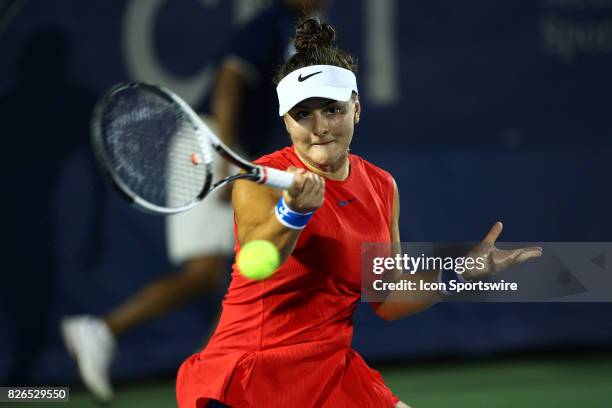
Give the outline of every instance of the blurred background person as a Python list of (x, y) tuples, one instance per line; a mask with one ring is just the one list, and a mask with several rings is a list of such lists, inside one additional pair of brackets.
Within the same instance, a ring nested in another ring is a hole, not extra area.
[[(177, 272), (151, 282), (103, 316), (85, 315), (64, 317), (61, 328), (66, 347), (77, 362), (80, 375), (84, 383), (99, 400), (108, 401), (114, 397), (110, 377), (110, 367), (115, 355), (116, 339), (132, 328), (165, 314), (196, 298), (210, 294), (224, 282), (227, 274), (227, 259), (233, 248), (233, 211), (227, 200), (231, 186), (219, 191), (188, 212), (167, 217), (166, 226), (167, 251), (170, 261), (179, 268)], [(232, 34), (229, 45), (222, 55), (220, 66), (212, 89), (210, 101), (198, 110), (210, 113), (211, 125), (216, 127), (218, 136), (231, 148), (243, 150), (249, 157), (257, 157), (270, 146), (282, 146), (288, 142), (275, 115), (277, 101), (272, 79), (277, 67), (295, 52), (291, 40), (296, 20), (306, 15), (318, 14), (325, 2), (321, 0), (278, 0)], [(224, 178), (230, 170), (227, 166), (219, 171)]]

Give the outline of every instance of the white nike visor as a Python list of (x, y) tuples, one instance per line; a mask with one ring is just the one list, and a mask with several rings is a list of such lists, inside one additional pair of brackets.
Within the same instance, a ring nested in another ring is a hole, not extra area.
[(283, 116), (296, 105), (300, 102), (306, 99), (316, 97), (325, 98), (340, 101), (347, 101), (351, 98), (352, 92), (358, 93), (355, 73), (351, 71), (340, 67), (328, 65), (312, 65), (291, 72), (280, 81), (276, 88), (279, 101), (279, 116)]

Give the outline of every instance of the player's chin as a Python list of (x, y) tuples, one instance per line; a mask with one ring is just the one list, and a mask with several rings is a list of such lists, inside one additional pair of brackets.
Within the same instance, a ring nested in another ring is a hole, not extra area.
[(336, 155), (342, 152), (343, 148), (339, 142), (335, 141), (325, 143), (321, 144), (312, 144), (310, 147), (311, 152), (315, 154), (325, 155), (331, 157)]
[(310, 149), (310, 156), (314, 158), (317, 163), (324, 165), (332, 165), (338, 160), (342, 158), (343, 153), (347, 149), (342, 150), (341, 146), (335, 142), (319, 145), (312, 145)]

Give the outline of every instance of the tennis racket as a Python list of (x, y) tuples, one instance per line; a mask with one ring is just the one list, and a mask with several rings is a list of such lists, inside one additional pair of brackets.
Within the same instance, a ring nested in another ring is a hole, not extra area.
[[(293, 183), (293, 174), (249, 162), (228, 148), (202, 121), (189, 105), (173, 92), (162, 87), (141, 83), (116, 84), (99, 102), (94, 109), (92, 121), (92, 143), (95, 156), (103, 172), (124, 198), (140, 209), (157, 214), (170, 214), (182, 212), (194, 207), (213, 191), (235, 180), (244, 179), (280, 189), (288, 189)], [(215, 180), (215, 162), (222, 159), (226, 160), (245, 171), (219, 180)]]

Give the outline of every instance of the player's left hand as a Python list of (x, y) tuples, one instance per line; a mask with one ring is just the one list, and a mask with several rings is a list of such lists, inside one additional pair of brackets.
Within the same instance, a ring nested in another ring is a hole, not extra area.
[(506, 269), (512, 265), (524, 262), (532, 258), (538, 257), (542, 255), (542, 247), (527, 247), (510, 250), (499, 249), (495, 247), (495, 242), (503, 230), (503, 224), (499, 221), (494, 224), (481, 243), (475, 246), (466, 256), (474, 259), (481, 257), (485, 259), (485, 267), (481, 269), (475, 268), (468, 269), (461, 275), (465, 280), (469, 281), (482, 279), (499, 273)]

